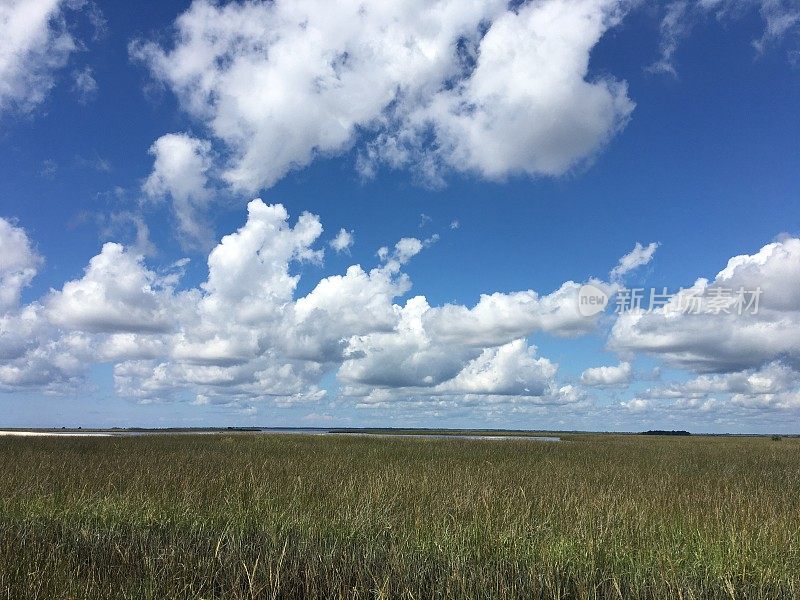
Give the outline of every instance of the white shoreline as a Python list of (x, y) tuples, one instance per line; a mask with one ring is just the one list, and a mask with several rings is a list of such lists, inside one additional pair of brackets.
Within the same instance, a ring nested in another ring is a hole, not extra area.
[(109, 437), (113, 434), (100, 432), (75, 432), (73, 431), (57, 432), (25, 431), (21, 430), (0, 430), (0, 436), (36, 437)]

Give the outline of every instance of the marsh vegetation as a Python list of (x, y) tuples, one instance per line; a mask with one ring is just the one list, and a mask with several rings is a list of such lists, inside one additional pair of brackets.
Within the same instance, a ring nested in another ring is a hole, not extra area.
[(148, 436), (121, 438), (0, 438), (0, 589), (4, 598), (195, 598), (791, 598), (800, 594), (800, 444), (797, 439), (672, 437), (638, 436), (568, 436), (564, 443), (351, 437), (227, 434), (212, 436)]

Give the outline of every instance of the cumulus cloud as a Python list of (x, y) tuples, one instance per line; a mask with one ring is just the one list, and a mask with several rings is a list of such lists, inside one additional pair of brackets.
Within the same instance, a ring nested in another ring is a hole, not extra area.
[(10, 391), (20, 389), (35, 389), (48, 393), (72, 389), (79, 384), (84, 367), (90, 355), (86, 337), (79, 333), (60, 334), (46, 319), (41, 305), (35, 302), (19, 306), (21, 291), (29, 285), (43, 261), (34, 249), (25, 230), (0, 217), (0, 391)]
[(337, 253), (348, 252), (350, 247), (354, 244), (354, 236), (352, 231), (348, 231), (342, 227), (335, 237), (329, 242), (329, 246)]
[[(580, 335), (593, 331), (596, 325), (596, 318), (585, 317), (579, 313), (578, 293), (581, 287), (580, 283), (568, 281), (555, 291), (543, 296), (532, 290), (516, 292), (484, 294), (473, 307), (455, 304), (447, 304), (432, 311), (426, 317), (426, 326), (432, 333), (446, 342), (458, 342), (476, 345), (498, 345), (527, 335), (533, 331), (543, 331), (565, 337)], [(591, 280), (592, 284), (610, 293), (611, 287), (597, 280)]]
[(620, 405), (624, 408), (631, 412), (640, 413), (645, 411), (649, 408), (651, 404), (649, 400), (638, 398), (633, 398), (633, 399), (626, 401), (621, 402)]
[(11, 108), (26, 113), (42, 103), (55, 82), (54, 72), (65, 65), (70, 55), (77, 47), (76, 42), (67, 30), (63, 17), (64, 3), (59, 0), (6, 0), (0, 6), (0, 30), (4, 31), (0, 44), (0, 114)]
[(66, 329), (85, 331), (123, 332), (162, 331), (169, 329), (173, 315), (169, 302), (169, 290), (162, 289), (163, 285), (159, 277), (144, 267), (141, 256), (132, 255), (121, 244), (105, 243), (100, 254), (92, 258), (82, 278), (65, 283), (62, 290), (53, 292), (44, 300), (50, 321)]
[(728, 428), (741, 428), (744, 423), (748, 428), (772, 431), (785, 429), (788, 418), (791, 423), (800, 412), (800, 372), (780, 361), (772, 361), (759, 368), (747, 369), (738, 372), (704, 375), (646, 390), (630, 400), (621, 402), (622, 407), (644, 419), (653, 422), (678, 421), (692, 423), (695, 429), (716, 425)]
[(582, 374), (580, 379), (582, 384), (591, 387), (623, 387), (628, 385), (631, 381), (633, 374), (630, 362), (622, 362), (618, 365), (614, 366), (605, 366), (588, 368)]
[[(501, 385), (488, 386), (480, 393), (487, 395), (508, 395), (513, 388), (521, 396), (553, 397), (555, 367), (544, 359), (533, 359), (533, 350), (524, 345), (522, 338), (541, 331), (563, 336), (571, 336), (591, 331), (596, 325), (596, 319), (581, 316), (578, 312), (577, 291), (581, 285), (569, 282), (551, 294), (542, 297), (533, 291), (486, 295), (473, 307), (449, 304), (441, 307), (431, 307), (424, 296), (411, 297), (398, 311), (398, 322), (393, 330), (365, 335), (352, 339), (348, 350), (353, 354), (340, 367), (338, 377), (355, 390), (362, 388), (401, 388), (402, 396), (413, 392), (408, 388), (424, 388), (424, 394), (435, 395), (458, 389), (465, 393), (490, 377), (489, 368), (503, 369), (512, 364), (517, 368), (515, 373)], [(475, 388), (469, 393), (479, 393)]]
[[(756, 254), (733, 257), (712, 281), (700, 278), (689, 288), (682, 290), (667, 303), (651, 312), (636, 310), (623, 312), (614, 323), (609, 340), (609, 347), (623, 353), (644, 352), (661, 358), (669, 364), (699, 372), (727, 372), (759, 367), (768, 362), (780, 358), (794, 365), (800, 365), (800, 294), (800, 239), (788, 237), (763, 247)], [(750, 305), (757, 299), (758, 306)]]
[(175, 21), (175, 36), (170, 47), (139, 41), (131, 45), (131, 54), (174, 91), (185, 111), (208, 126), (209, 134), (222, 142), (231, 156), (221, 176), (237, 190), (251, 191), (270, 186), (288, 172), (309, 164), (316, 156), (338, 154), (358, 145), (360, 171), (367, 176), (383, 163), (392, 167), (415, 166), (427, 180), (435, 180), (448, 170), (469, 171), (492, 179), (514, 174), (559, 175), (592, 156), (625, 124), (633, 108), (624, 83), (611, 78), (589, 74), (589, 54), (602, 35), (621, 20), (626, 3), (616, 0), (548, 0), (512, 7), (503, 0), (368, 2), (289, 2), (216, 4), (197, 0)]
[(35, 252), (25, 230), (0, 217), (0, 314), (17, 306), (22, 289), (30, 284), (42, 262), (42, 258)]
[(150, 149), (150, 153), (154, 158), (153, 170), (143, 185), (143, 191), (151, 198), (170, 197), (182, 240), (186, 247), (207, 248), (211, 246), (213, 235), (210, 225), (206, 222), (204, 211), (211, 197), (211, 191), (208, 185), (209, 171), (212, 167), (211, 144), (207, 141), (194, 138), (184, 133), (165, 134), (154, 142)]
[(498, 347), (484, 349), (479, 356), (471, 361), (453, 378), (439, 385), (435, 391), (442, 393), (520, 396), (543, 396), (551, 390), (558, 367), (546, 358), (535, 357), (536, 348), (530, 346), (523, 340), (515, 340)]
[(196, 288), (178, 289), (186, 260), (160, 269), (149, 268), (142, 255), (120, 244), (107, 242), (82, 273), (34, 303), (18, 308), (19, 289), (32, 279), (38, 261), (23, 230), (6, 223), (3, 279), (7, 302), (0, 332), (0, 388), (71, 389), (79, 383), (87, 364), (112, 361), (117, 392), (144, 402), (175, 399), (243, 405), (256, 399), (269, 399), (277, 405), (320, 400), (328, 393), (319, 384), (325, 373), (335, 373), (347, 390), (343, 396), (366, 406), (379, 397), (397, 402), (412, 397), (428, 403), (532, 403), (543, 405), (577, 402), (581, 392), (557, 382), (557, 365), (537, 354), (524, 338), (540, 330), (566, 335), (589, 330), (595, 321), (578, 316), (575, 283), (542, 297), (532, 291), (483, 297), (474, 308), (454, 305), (431, 307), (423, 295), (396, 301), (411, 289), (411, 281), (402, 268), (431, 242), (409, 237), (379, 251), (377, 265), (368, 270), (353, 264), (343, 274), (324, 277), (305, 295), (297, 296), (298, 264), (320, 262), (323, 250), (317, 248), (323, 229), (318, 217), (304, 212), (292, 224), (284, 207), (255, 200), (249, 204), (246, 224), (220, 241), (208, 256), (208, 278)]
[[(118, 243), (106, 243), (81, 274), (35, 302), (19, 305), (20, 290), (32, 280), (40, 261), (23, 229), (6, 221), (0, 222), (0, 299), (0, 390), (35, 389), (51, 393), (77, 390), (89, 364), (112, 362), (117, 393), (144, 402), (179, 400), (248, 408), (257, 399), (281, 406), (304, 402), (318, 403), (330, 393), (322, 383), (334, 376), (342, 388), (334, 401), (371, 409), (389, 406), (429, 414), (477, 409), (488, 415), (585, 408), (595, 402), (587, 389), (624, 388), (635, 378), (627, 357), (619, 365), (587, 368), (576, 385), (567, 384), (559, 375), (558, 365), (540, 354), (528, 339), (543, 333), (568, 337), (595, 332), (606, 316), (583, 317), (577, 308), (581, 283), (569, 281), (548, 294), (526, 291), (485, 294), (473, 305), (451, 304), (432, 306), (424, 295), (407, 296), (413, 286), (403, 267), (427, 246), (425, 241), (408, 237), (380, 250), (372, 268), (352, 265), (343, 273), (323, 277), (308, 293), (298, 294), (299, 265), (320, 263), (323, 227), (318, 217), (304, 212), (293, 222), (284, 207), (253, 200), (243, 227), (224, 237), (209, 254), (207, 280), (195, 287), (180, 287), (186, 259), (158, 269), (148, 265), (142, 255)], [(737, 411), (798, 410), (800, 304), (795, 292), (800, 288), (800, 239), (784, 237), (751, 255), (734, 256), (712, 281), (701, 279), (673, 300), (681, 303), (688, 294), (707, 309), (715, 296), (712, 290), (760, 287), (763, 293), (757, 314), (740, 314), (720, 304), (716, 314), (683, 314), (666, 305), (651, 312), (631, 311), (615, 316), (608, 344), (621, 355), (647, 353), (671, 365), (699, 372), (685, 382), (664, 384), (616, 404), (617, 411), (639, 415), (636, 419), (658, 418), (665, 403), (676, 411), (714, 418)], [(610, 294), (619, 285), (589, 279), (589, 283)]]

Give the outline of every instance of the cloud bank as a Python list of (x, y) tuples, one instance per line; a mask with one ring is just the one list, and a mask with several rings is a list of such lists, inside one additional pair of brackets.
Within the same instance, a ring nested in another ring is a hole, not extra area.
[[(408, 237), (380, 250), (375, 266), (350, 265), (343, 273), (323, 277), (305, 295), (297, 295), (300, 264), (317, 265), (324, 260), (323, 226), (317, 216), (304, 212), (293, 222), (283, 206), (250, 201), (245, 224), (221, 239), (208, 255), (208, 278), (195, 288), (181, 285), (186, 259), (155, 269), (134, 249), (109, 241), (89, 263), (81, 276), (27, 304), (20, 303), (21, 291), (30, 283), (42, 261), (22, 227), (0, 219), (0, 301), (0, 390), (65, 393), (82, 387), (89, 364), (112, 363), (117, 394), (141, 402), (187, 401), (252, 407), (254, 402), (268, 402), (272, 406), (328, 403), (328, 408), (344, 403), (363, 408), (440, 414), (479, 409), (484, 414), (514, 414), (541, 410), (582, 411), (613, 422), (615, 410), (646, 417), (687, 414), (695, 419), (784, 413), (799, 410), (800, 376), (800, 239), (785, 236), (750, 255), (733, 256), (713, 280), (700, 278), (661, 308), (583, 317), (577, 308), (581, 282), (568, 281), (547, 295), (531, 290), (483, 294), (474, 305), (448, 304), (432, 307), (424, 295), (413, 295), (405, 266), (427, 247), (423, 241)], [(531, 339), (546, 334), (567, 338), (603, 332), (602, 323), (609, 323), (608, 348), (624, 359), (617, 365), (588, 368), (575, 380), (560, 374), (559, 364), (539, 354)], [(681, 313), (670, 309), (689, 295), (705, 309), (718, 298), (717, 289), (761, 288), (759, 312), (742, 314), (719, 306), (717, 312)], [(642, 354), (690, 374), (689, 378), (640, 390), (632, 361)], [(622, 259), (619, 264), (629, 266), (650, 259), (643, 245)], [(629, 396), (613, 408), (599, 400), (598, 390)], [(621, 288), (618, 284), (593, 279), (586, 282), (609, 294)]]

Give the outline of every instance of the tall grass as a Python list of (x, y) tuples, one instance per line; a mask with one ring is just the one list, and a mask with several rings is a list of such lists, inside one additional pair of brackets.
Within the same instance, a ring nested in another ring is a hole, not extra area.
[(0, 439), (0, 590), (5, 598), (197, 598), (790, 598), (800, 596), (800, 443), (793, 438), (777, 443), (761, 438), (661, 438), (630, 436), (577, 436), (563, 443), (250, 435), (60, 439)]

